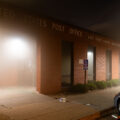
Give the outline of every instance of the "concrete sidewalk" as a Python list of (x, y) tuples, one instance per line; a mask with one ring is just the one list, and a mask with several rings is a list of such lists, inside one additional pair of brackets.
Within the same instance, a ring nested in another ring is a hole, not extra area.
[(84, 94), (72, 95), (66, 96), (67, 100), (72, 102), (73, 103), (78, 103), (89, 106), (97, 110), (98, 111), (100, 111), (111, 107), (114, 106), (114, 98), (116, 94), (120, 92), (120, 87), (111, 87), (113, 88), (109, 88), (102, 90), (98, 90), (94, 91)]
[(0, 90), (0, 120), (76, 120), (87, 115), (87, 114), (91, 114), (95, 112), (96, 112), (93, 108), (80, 104), (65, 102), (67, 103), (61, 103), (57, 100), (51, 97), (40, 94), (33, 90), (21, 89), (16, 88), (12, 89), (8, 89)]
[[(112, 88), (104, 90), (90, 92), (90, 93), (79, 95), (72, 95), (66, 96), (62, 95), (63, 96), (67, 98), (69, 102), (64, 103), (60, 103), (58, 99), (54, 99), (56, 96), (52, 97), (47, 96), (40, 94), (39, 94), (33, 90), (25, 89), (12, 89), (0, 90), (0, 120), (78, 120), (83, 117), (88, 116), (97, 112), (104, 109), (111, 107), (113, 104), (113, 98), (115, 94), (119, 92), (120, 88), (120, 87), (115, 87), (117, 88)], [(61, 95), (59, 95), (58, 94), (57, 97), (61, 97)]]
[(98, 111), (106, 109), (112, 107), (114, 103), (114, 96), (118, 93), (120, 92), (120, 86), (116, 87), (108, 88), (107, 89), (101, 90), (97, 90), (89, 92), (85, 94), (68, 95), (60, 94), (53, 97), (59, 97), (57, 98), (62, 97), (66, 97), (68, 101), (70, 101), (72, 103), (76, 103), (86, 105), (91, 107)]

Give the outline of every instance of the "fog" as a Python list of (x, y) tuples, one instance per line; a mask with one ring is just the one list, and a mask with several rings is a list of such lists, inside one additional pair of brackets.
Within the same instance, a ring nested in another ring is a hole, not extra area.
[(19, 35), (11, 34), (6, 33), (8, 32), (3, 33), (3, 31), (0, 35), (0, 87), (10, 87), (23, 86), (21, 87), (28, 86), (32, 86), (32, 87), (36, 85), (35, 80), (36, 82), (36, 42), (32, 38)]

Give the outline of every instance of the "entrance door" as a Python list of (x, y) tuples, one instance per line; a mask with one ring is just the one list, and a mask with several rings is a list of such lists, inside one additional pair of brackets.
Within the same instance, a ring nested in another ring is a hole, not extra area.
[(112, 73), (111, 65), (111, 61), (112, 63), (111, 58), (111, 52), (112, 51), (108, 50), (106, 52), (106, 74), (107, 80), (111, 80), (111, 74), (112, 76), (111, 71)]
[(72, 85), (73, 81), (73, 46), (72, 42), (64, 41), (62, 41), (62, 86), (68, 86)]
[(88, 80), (91, 81), (95, 80), (95, 48), (90, 46), (91, 47), (88, 47), (87, 57), (88, 59)]

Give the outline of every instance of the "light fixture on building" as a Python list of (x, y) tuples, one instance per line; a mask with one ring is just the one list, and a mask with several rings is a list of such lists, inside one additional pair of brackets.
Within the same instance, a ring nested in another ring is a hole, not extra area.
[(24, 58), (28, 51), (28, 46), (26, 41), (24, 41), (26, 40), (20, 37), (12, 37), (6, 40), (5, 41), (4, 47), (5, 53), (7, 56), (15, 58)]
[(93, 54), (92, 51), (88, 51), (87, 55), (88, 53), (88, 56), (91, 56)]

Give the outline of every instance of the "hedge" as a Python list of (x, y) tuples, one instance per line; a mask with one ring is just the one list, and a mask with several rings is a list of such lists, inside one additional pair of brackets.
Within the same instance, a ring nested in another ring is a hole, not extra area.
[(69, 91), (71, 92), (78, 93), (85, 93), (89, 91), (87, 90), (89, 90), (87, 85), (82, 84), (78, 84), (73, 86), (72, 86)]
[(111, 80), (107, 81), (87, 81), (89, 82), (85, 85), (83, 84), (79, 84), (72, 86), (69, 90), (70, 92), (77, 93), (85, 93), (89, 91), (89, 90), (104, 89), (110, 87), (116, 86), (120, 85), (120, 80)]
[(88, 90), (93, 90), (97, 89), (97, 88), (96, 84), (92, 83), (88, 83), (87, 86), (88, 86)]
[(107, 86), (106, 82), (102, 81), (98, 81), (94, 83), (96, 85), (97, 89), (103, 89), (107, 88)]

